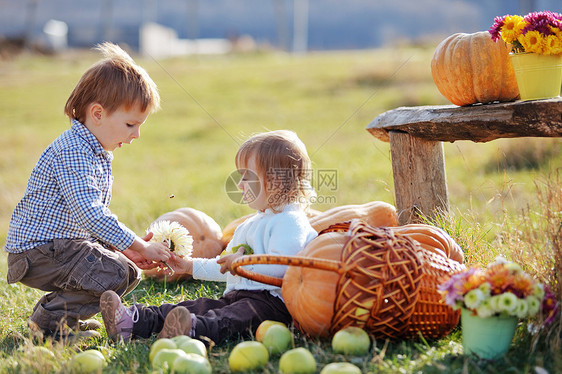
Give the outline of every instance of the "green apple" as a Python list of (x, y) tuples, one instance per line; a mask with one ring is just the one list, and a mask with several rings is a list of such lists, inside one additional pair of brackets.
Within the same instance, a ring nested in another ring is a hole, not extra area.
[(177, 335), (179, 336), (172, 337), (171, 340), (175, 342), (178, 347), (184, 342), (192, 340), (192, 338), (186, 335)]
[(293, 344), (293, 336), (290, 330), (284, 325), (275, 324), (269, 327), (265, 333), (262, 342), (267, 349), (270, 355), (278, 355), (288, 350)]
[(184, 357), (188, 354), (177, 348), (161, 348), (154, 356), (152, 362), (152, 369), (157, 370), (161, 369), (164, 371), (169, 371), (172, 369), (174, 361), (179, 357)]
[(185, 356), (181, 356), (175, 359), (172, 366), (172, 374), (212, 374), (212, 368), (210, 363), (207, 358), (195, 353), (187, 353)]
[(270, 320), (265, 320), (259, 325), (256, 331), (255, 337), (257, 341), (262, 342), (263, 342), (263, 338), (265, 334), (265, 333), (271, 326), (276, 325), (281, 325), (286, 327), (286, 325), (281, 322)]
[(229, 367), (234, 372), (245, 372), (262, 368), (268, 363), (269, 357), (268, 350), (261, 342), (253, 341), (245, 341), (240, 343), (239, 343), (234, 347), (229, 356)]
[(284, 353), (281, 357), (279, 361), (279, 368), (281, 373), (286, 374), (301, 374), (316, 373), (316, 362), (314, 357), (311, 352), (304, 348), (300, 347), (298, 348), (292, 349)]
[(180, 342), (177, 346), (177, 347), (187, 353), (194, 353), (202, 356), (203, 357), (207, 357), (207, 349), (205, 345), (202, 341), (195, 339), (188, 339), (190, 340), (185, 340)]
[(159, 350), (164, 349), (173, 349), (177, 348), (177, 345), (174, 340), (166, 338), (162, 338), (155, 341), (151, 346), (150, 352), (149, 355), (149, 361), (152, 363), (154, 357), (158, 352)]
[(331, 363), (327, 365), (321, 370), (320, 374), (362, 374), (361, 370), (355, 365), (345, 362), (338, 362), (336, 363)]
[(97, 373), (102, 371), (102, 370), (107, 364), (104, 357), (102, 353), (93, 349), (91, 349), (78, 353), (72, 357), (70, 365), (71, 371), (73, 373)]
[(348, 355), (360, 356), (364, 355), (369, 351), (370, 343), (370, 337), (363, 329), (351, 326), (342, 329), (337, 332), (334, 335), (332, 339), (332, 348), (335, 353), (340, 353)]

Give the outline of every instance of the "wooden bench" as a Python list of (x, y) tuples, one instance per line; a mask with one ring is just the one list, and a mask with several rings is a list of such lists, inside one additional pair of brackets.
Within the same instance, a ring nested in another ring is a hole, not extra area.
[(382, 113), (367, 126), (367, 130), (375, 137), (390, 144), (396, 203), (400, 224), (418, 222), (422, 216), (430, 217), (449, 212), (449, 203), (444, 160), (443, 142), (453, 142), (459, 140), (470, 140), (474, 142), (486, 142), (500, 138), (531, 137), (562, 137), (562, 97), (550, 99), (525, 102), (521, 101), (462, 107), (452, 105), (438, 106), (402, 107)]

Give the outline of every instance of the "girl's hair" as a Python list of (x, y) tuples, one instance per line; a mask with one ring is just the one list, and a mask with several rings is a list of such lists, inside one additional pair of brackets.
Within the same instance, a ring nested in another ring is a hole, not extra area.
[(89, 68), (84, 74), (72, 92), (65, 105), (65, 113), (69, 118), (84, 122), (88, 105), (95, 103), (101, 104), (110, 114), (122, 106), (128, 109), (139, 103), (141, 111), (156, 112), (160, 107), (160, 97), (156, 85), (143, 68), (137, 65), (125, 51), (115, 44), (107, 42), (97, 45), (96, 49), (102, 53), (104, 58)]
[(245, 141), (241, 146), (236, 155), (236, 165), (239, 171), (247, 167), (250, 158), (254, 156), (257, 171), (267, 185), (260, 188), (265, 188), (268, 204), (272, 210), (278, 211), (288, 203), (299, 203), (304, 210), (308, 208), (315, 193), (310, 183), (312, 175), (311, 161), (309, 157), (304, 143), (300, 140), (295, 132), (287, 130), (278, 130), (256, 134)]

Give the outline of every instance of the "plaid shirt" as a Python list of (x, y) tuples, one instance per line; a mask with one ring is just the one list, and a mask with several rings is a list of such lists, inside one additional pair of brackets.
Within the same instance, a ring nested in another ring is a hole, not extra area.
[(97, 240), (123, 250), (131, 245), (135, 237), (134, 233), (118, 221), (108, 208), (110, 201), (113, 178), (111, 172), (112, 153), (105, 151), (92, 133), (80, 122), (73, 120), (71, 128), (63, 133), (44, 151), (32, 172), (23, 198), (17, 205), (11, 218), (6, 245), (6, 252), (20, 253), (51, 241), (56, 238)]

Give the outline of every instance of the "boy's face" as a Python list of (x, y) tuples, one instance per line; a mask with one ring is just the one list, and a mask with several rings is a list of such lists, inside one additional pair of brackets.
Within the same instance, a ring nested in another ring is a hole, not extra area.
[(149, 114), (148, 111), (141, 112), (139, 105), (133, 105), (129, 110), (122, 106), (112, 113), (108, 113), (100, 104), (93, 104), (90, 109), (91, 119), (91, 125), (86, 123), (87, 127), (96, 137), (102, 146), (106, 151), (113, 151), (117, 148), (119, 148), (125, 143), (129, 144), (135, 139), (140, 137), (140, 127), (146, 120)]

